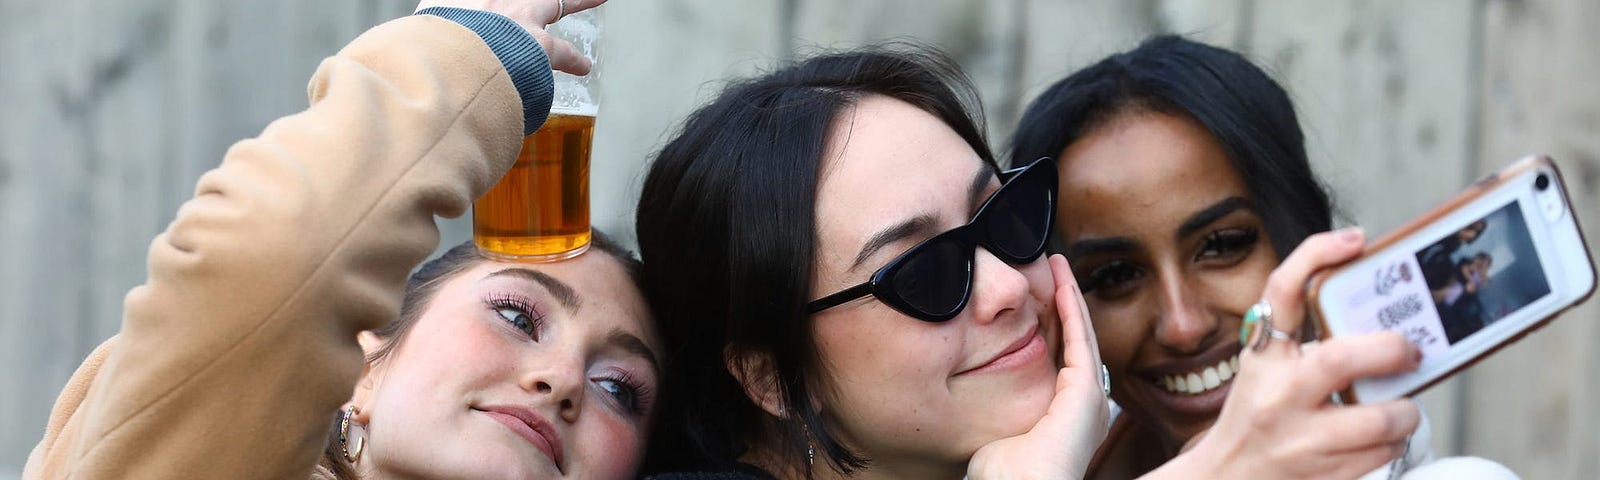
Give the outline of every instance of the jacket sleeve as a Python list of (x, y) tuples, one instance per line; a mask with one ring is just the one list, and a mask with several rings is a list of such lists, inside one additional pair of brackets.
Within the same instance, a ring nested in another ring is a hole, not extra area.
[[(384, 325), (396, 317), (407, 272), (435, 248), (439, 235), (432, 216), (459, 216), (514, 162), (525, 126), (524, 98), (498, 55), (472, 27), (436, 16), (419, 15), (396, 20), (372, 29), (320, 65), (309, 86), (310, 108), (272, 123), (258, 136), (230, 147), (220, 167), (203, 175), (171, 225), (149, 245), (147, 282), (127, 293), (122, 328), (97, 371), (75, 373), (74, 382), (88, 382), (77, 396), (65, 391), (53, 414), (51, 432), (30, 457), (25, 478), (306, 478), (317, 462), (333, 415), (350, 394), (364, 363), (355, 333)], [(541, 120), (549, 105), (547, 92), (541, 105), (528, 105)]]

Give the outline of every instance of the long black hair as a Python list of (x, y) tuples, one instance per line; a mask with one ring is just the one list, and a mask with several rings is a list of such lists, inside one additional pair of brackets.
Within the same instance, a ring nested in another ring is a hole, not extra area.
[[(731, 84), (720, 96), (688, 117), (681, 130), (656, 156), (646, 179), (637, 210), (637, 229), (644, 269), (644, 286), (674, 363), (664, 383), (662, 419), (652, 446), (650, 469), (728, 469), (764, 435), (775, 440), (785, 463), (809, 475), (808, 444), (815, 447), (816, 462), (827, 460), (846, 473), (864, 467), (869, 460), (842, 445), (825, 424), (811, 397), (820, 367), (810, 335), (810, 316), (806, 310), (815, 255), (814, 209), (819, 168), (831, 126), (863, 95), (882, 95), (903, 101), (934, 115), (960, 135), (992, 168), (996, 163), (983, 138), (973, 87), (950, 61), (924, 48), (899, 46), (817, 56), (762, 76)], [(785, 419), (770, 419), (748, 396), (728, 368), (749, 356), (732, 354), (752, 353), (767, 359), (788, 413)], [(776, 432), (765, 431), (768, 424), (778, 425)]]
[(1131, 51), (1112, 55), (1055, 83), (1029, 105), (1012, 140), (1010, 158), (1017, 162), (1060, 155), (1068, 145), (1122, 114), (1147, 111), (1188, 116), (1198, 122), (1218, 141), (1243, 180), (1280, 260), (1310, 234), (1331, 229), (1332, 213), (1330, 197), (1309, 166), (1302, 132), (1288, 94), (1261, 69), (1238, 53), (1169, 35), (1150, 38)]

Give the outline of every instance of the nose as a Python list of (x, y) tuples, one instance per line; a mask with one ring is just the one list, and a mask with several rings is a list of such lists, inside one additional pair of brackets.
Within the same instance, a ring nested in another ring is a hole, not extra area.
[(543, 355), (531, 362), (536, 362), (519, 383), (523, 389), (533, 394), (535, 399), (534, 403), (537, 408), (553, 408), (561, 419), (569, 423), (576, 422), (581, 412), (584, 395), (584, 386), (587, 381), (580, 360), (560, 355)]
[(1190, 353), (1199, 351), (1206, 343), (1206, 339), (1215, 334), (1218, 324), (1214, 316), (1208, 314), (1194, 290), (1181, 275), (1164, 275), (1161, 281), (1160, 308), (1156, 325), (1155, 339), (1161, 344), (1177, 351)]
[(1009, 312), (1013, 312), (1025, 302), (1029, 292), (1029, 283), (1027, 278), (1021, 271), (999, 259), (980, 246), (976, 251), (974, 262), (974, 275), (971, 295), (967, 308), (972, 310), (975, 321), (980, 324), (992, 323)]

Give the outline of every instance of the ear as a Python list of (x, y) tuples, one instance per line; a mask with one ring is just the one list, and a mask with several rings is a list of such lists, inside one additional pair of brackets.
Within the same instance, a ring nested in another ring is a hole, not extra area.
[[(355, 406), (360, 411), (352, 418), (361, 423), (366, 423), (370, 412), (369, 404), (373, 396), (376, 383), (376, 378), (383, 369), (371, 363), (364, 363), (360, 376), (350, 399), (345, 406)], [(364, 358), (376, 351), (384, 344), (384, 340), (371, 331), (360, 331), (357, 339), (363, 353)]]
[(781, 392), (773, 360), (768, 352), (728, 345), (724, 350), (725, 367), (742, 386), (748, 398), (770, 415), (777, 418), (787, 418), (787, 403)]

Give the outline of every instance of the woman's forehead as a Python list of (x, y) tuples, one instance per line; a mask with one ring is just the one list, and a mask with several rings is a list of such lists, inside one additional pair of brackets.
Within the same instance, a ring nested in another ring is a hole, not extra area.
[(864, 97), (850, 110), (842, 113), (831, 130), (820, 167), (817, 206), (819, 219), (845, 213), (879, 213), (902, 216), (910, 209), (935, 211), (954, 206), (957, 211), (965, 211), (968, 187), (975, 175), (992, 173), (969, 144), (951, 128), (936, 117), (908, 103), (887, 97), (874, 95)]
[(518, 282), (526, 288), (536, 289), (549, 295), (572, 311), (586, 317), (593, 316), (605, 321), (617, 321), (630, 330), (649, 332), (649, 313), (641, 293), (633, 278), (621, 263), (610, 254), (592, 249), (567, 260), (542, 263), (490, 260), (465, 273), (466, 280), (473, 282), (493, 281), (499, 277)]

